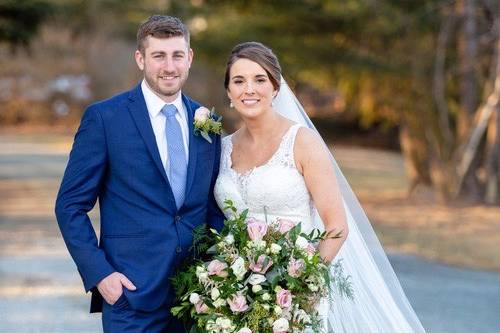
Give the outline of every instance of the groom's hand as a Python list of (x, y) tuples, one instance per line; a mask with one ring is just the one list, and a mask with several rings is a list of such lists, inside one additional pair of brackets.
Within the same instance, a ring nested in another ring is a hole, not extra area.
[(104, 299), (108, 304), (113, 305), (123, 293), (123, 287), (128, 288), (126, 289), (133, 291), (137, 289), (132, 282), (124, 275), (118, 272), (114, 272), (106, 277), (97, 284), (97, 288)]

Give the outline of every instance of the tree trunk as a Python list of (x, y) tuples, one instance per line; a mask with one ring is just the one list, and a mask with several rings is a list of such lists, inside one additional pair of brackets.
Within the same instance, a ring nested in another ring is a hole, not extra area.
[(460, 66), (460, 107), (457, 122), (457, 129), (459, 142), (463, 142), (468, 133), (468, 129), (477, 106), (477, 87), (475, 70), (474, 65), (476, 63), (477, 47), (476, 25), (475, 12), (475, 0), (458, 0), (456, 4), (457, 13), (462, 20), (462, 27), (461, 32), (458, 37), (458, 47)]
[(470, 168), (474, 159), (477, 154), (480, 141), (488, 125), (493, 122), (489, 120), (495, 112), (496, 116), (493, 127), (489, 127), (494, 134), (490, 134), (491, 136), (487, 144), (489, 145), (491, 153), (490, 159), (490, 163), (494, 163), (498, 144), (495, 146), (495, 140), (498, 140), (498, 128), (494, 126), (498, 123), (498, 110), (500, 107), (500, 32), (500, 20), (496, 21), (497, 33), (497, 42), (495, 56), (494, 58), (496, 62), (494, 90), (487, 99), (485, 104), (478, 110), (475, 124), (468, 139), (464, 150), (457, 168), (458, 180), (457, 186), (455, 194), (458, 195), (462, 192), (465, 178), (470, 172)]
[(429, 164), (427, 156), (426, 146), (427, 146), (423, 138), (419, 138), (412, 134), (410, 127), (405, 120), (402, 120), (399, 133), (401, 149), (403, 155), (406, 174), (409, 180), (408, 196), (412, 196), (417, 187), (422, 186), (431, 186), (431, 181), (428, 169)]
[(449, 120), (449, 113), (446, 95), (445, 68), (446, 52), (447, 47), (450, 40), (450, 36), (457, 18), (452, 14), (448, 14), (440, 28), (440, 29), (436, 45), (436, 57), (434, 69), (433, 88), (433, 92), (434, 98), (439, 115), (439, 122), (445, 145), (451, 147), (453, 143), (453, 137)]
[(485, 202), (488, 204), (496, 204), (499, 200), (499, 187), (500, 181), (499, 177), (500, 173), (500, 118), (498, 109), (492, 116), (488, 129), (486, 152), (485, 171), (486, 171), (485, 198)]

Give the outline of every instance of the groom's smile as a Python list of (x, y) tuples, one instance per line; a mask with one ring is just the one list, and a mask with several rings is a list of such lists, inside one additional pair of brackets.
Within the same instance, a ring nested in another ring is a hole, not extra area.
[(136, 51), (136, 61), (139, 67), (143, 72), (147, 85), (161, 98), (166, 102), (170, 102), (174, 100), (188, 77), (189, 71), (193, 56), (193, 53), (184, 37), (158, 38), (150, 36), (149, 35), (145, 44), (144, 52)]

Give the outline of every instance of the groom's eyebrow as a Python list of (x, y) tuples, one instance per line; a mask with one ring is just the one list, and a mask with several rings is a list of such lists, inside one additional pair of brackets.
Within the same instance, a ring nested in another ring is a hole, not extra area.
[[(167, 53), (167, 52), (159, 50), (157, 51), (153, 51), (152, 50), (151, 55), (166, 55)], [(173, 55), (185, 55), (185, 51), (181, 50), (178, 50), (173, 52)]]

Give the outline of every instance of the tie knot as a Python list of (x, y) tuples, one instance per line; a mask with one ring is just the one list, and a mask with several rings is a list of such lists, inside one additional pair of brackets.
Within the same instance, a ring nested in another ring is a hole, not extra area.
[(177, 108), (172, 104), (166, 104), (162, 109), (163, 114), (168, 118), (170, 117), (174, 117), (177, 111)]

